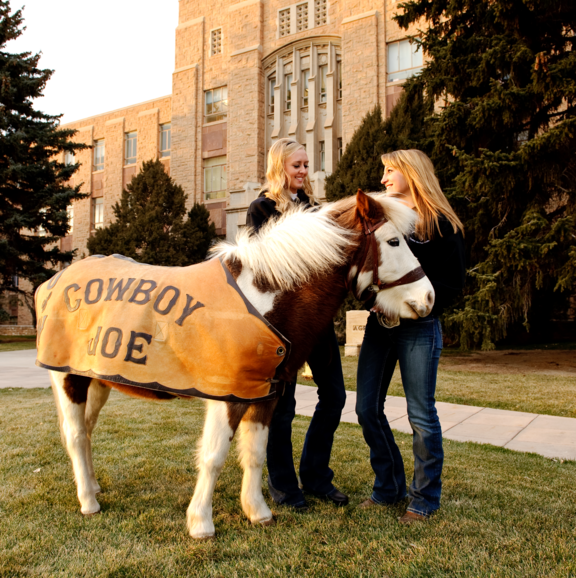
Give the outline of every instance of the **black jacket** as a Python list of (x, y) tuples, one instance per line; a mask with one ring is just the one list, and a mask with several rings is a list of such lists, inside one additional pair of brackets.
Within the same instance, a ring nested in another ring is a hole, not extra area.
[(451, 223), (443, 216), (439, 216), (439, 227), (440, 235), (437, 229), (431, 240), (421, 241), (412, 236), (408, 240), (408, 244), (413, 253), (418, 259), (424, 271), (434, 287), (435, 293), (435, 304), (431, 314), (437, 316), (441, 315), (443, 311), (447, 307), (461, 295), (465, 281), (465, 252), (463, 236), (459, 229), (455, 234)]
[[(270, 199), (265, 196), (266, 188), (260, 194), (250, 205), (247, 212), (246, 225), (253, 228), (253, 233), (257, 233), (262, 226), (271, 218), (278, 218), (281, 214), (276, 208), (276, 204), (274, 200)], [(302, 189), (297, 191), (298, 198), (296, 202), (303, 204), (307, 207), (310, 207), (309, 199)]]

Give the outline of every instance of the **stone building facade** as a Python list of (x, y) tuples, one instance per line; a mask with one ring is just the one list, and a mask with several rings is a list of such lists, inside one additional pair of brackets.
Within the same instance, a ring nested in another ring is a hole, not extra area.
[(73, 180), (90, 196), (70, 206), (71, 233), (60, 241), (63, 249), (77, 249), (76, 259), (87, 255), (86, 243), (93, 231), (111, 221), (113, 204), (120, 198), (123, 189), (145, 160), (160, 158), (169, 173), (187, 194), (189, 208), (196, 202), (205, 203), (219, 234), (233, 239), (238, 229), (245, 226), (246, 210), (265, 182), (267, 151), (276, 138), (291, 136), (306, 146), (310, 161), (310, 174), (317, 198), (324, 199), (324, 179), (335, 167), (343, 150), (365, 114), (379, 102), (386, 115), (400, 96), (402, 80), (418, 71), (423, 59), (408, 39), (409, 33), (416, 35), (418, 30), (402, 31), (392, 19), (396, 9), (396, 0), (179, 0), (179, 21), (175, 33), (175, 64), (171, 95), (63, 125), (77, 130), (76, 139), (93, 147), (63, 161), (81, 163)]
[(247, 206), (258, 193), (265, 179), (267, 149), (277, 138), (291, 136), (306, 146), (310, 161), (310, 175), (318, 198), (324, 198), (324, 178), (334, 169), (343, 150), (365, 113), (379, 102), (386, 114), (394, 105), (401, 91), (402, 80), (417, 71), (422, 64), (421, 54), (415, 53), (406, 33), (392, 19), (396, 9), (395, 1), (289, 0), (180, 0), (179, 21), (175, 35), (176, 50), (172, 95), (64, 125), (78, 130), (77, 139), (95, 147), (80, 153), (74, 161), (82, 163), (75, 179), (92, 198), (75, 203), (73, 210), (74, 223), (71, 235), (62, 241), (64, 248), (77, 248), (79, 257), (85, 254), (86, 240), (95, 229), (112, 218), (112, 208), (123, 188), (146, 159), (160, 158), (173, 178), (187, 193), (189, 207), (195, 202), (205, 203), (219, 234), (232, 239), (239, 227), (244, 226)]

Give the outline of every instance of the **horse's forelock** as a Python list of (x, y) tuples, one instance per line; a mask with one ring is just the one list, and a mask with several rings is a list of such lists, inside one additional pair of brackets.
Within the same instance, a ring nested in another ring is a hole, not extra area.
[[(370, 212), (370, 218), (374, 221), (378, 221), (382, 219), (386, 219), (392, 223), (402, 235), (408, 235), (413, 231), (417, 218), (417, 213), (396, 199), (383, 193), (368, 193), (369, 198), (378, 206), (372, 206)], [(338, 219), (339, 222), (343, 227), (351, 229), (358, 224), (358, 216), (356, 210), (356, 196), (350, 196), (335, 202), (324, 205), (323, 210), (329, 212)]]

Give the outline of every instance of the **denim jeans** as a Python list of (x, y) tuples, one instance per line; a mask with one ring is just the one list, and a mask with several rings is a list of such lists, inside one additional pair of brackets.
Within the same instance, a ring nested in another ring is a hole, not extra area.
[(406, 495), (406, 481), (403, 461), (384, 411), (384, 405), (389, 385), (398, 360), (407, 403), (408, 416), (413, 432), (414, 476), (408, 492), (410, 502), (407, 510), (427, 516), (440, 507), (441, 475), (443, 463), (442, 432), (435, 406), (435, 390), (438, 364), (442, 346), (441, 326), (437, 317), (431, 317), (415, 320), (402, 320), (399, 326), (391, 329), (384, 328), (379, 324), (376, 315), (372, 313), (368, 320), (358, 363), (357, 396), (356, 410), (364, 437), (370, 449), (370, 461), (376, 477), (371, 498), (374, 502), (391, 504), (402, 500)]
[[(334, 474), (329, 465), (335, 430), (338, 426), (346, 399), (339, 348), (332, 324), (329, 329), (319, 340), (308, 360), (318, 391), (319, 400), (306, 435), (300, 465), (300, 477), (304, 490), (317, 494), (327, 494), (334, 489), (332, 482)], [(298, 505), (305, 503), (303, 493), (298, 484), (293, 458), (291, 436), (296, 404), (295, 397), (296, 379), (287, 386), (275, 409), (270, 427), (267, 449), (267, 462), (270, 482), (274, 489), (284, 494), (279, 503)]]

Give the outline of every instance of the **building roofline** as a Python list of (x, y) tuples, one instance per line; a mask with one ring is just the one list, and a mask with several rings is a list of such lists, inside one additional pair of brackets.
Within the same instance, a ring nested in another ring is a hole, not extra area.
[(131, 105), (108, 111), (107, 111), (87, 117), (67, 122), (59, 126), (62, 128), (68, 125), (91, 120), (92, 119), (106, 115), (111, 114), (133, 108), (139, 106), (158, 101), (159, 100), (172, 97), (172, 94), (161, 96), (152, 99)]

